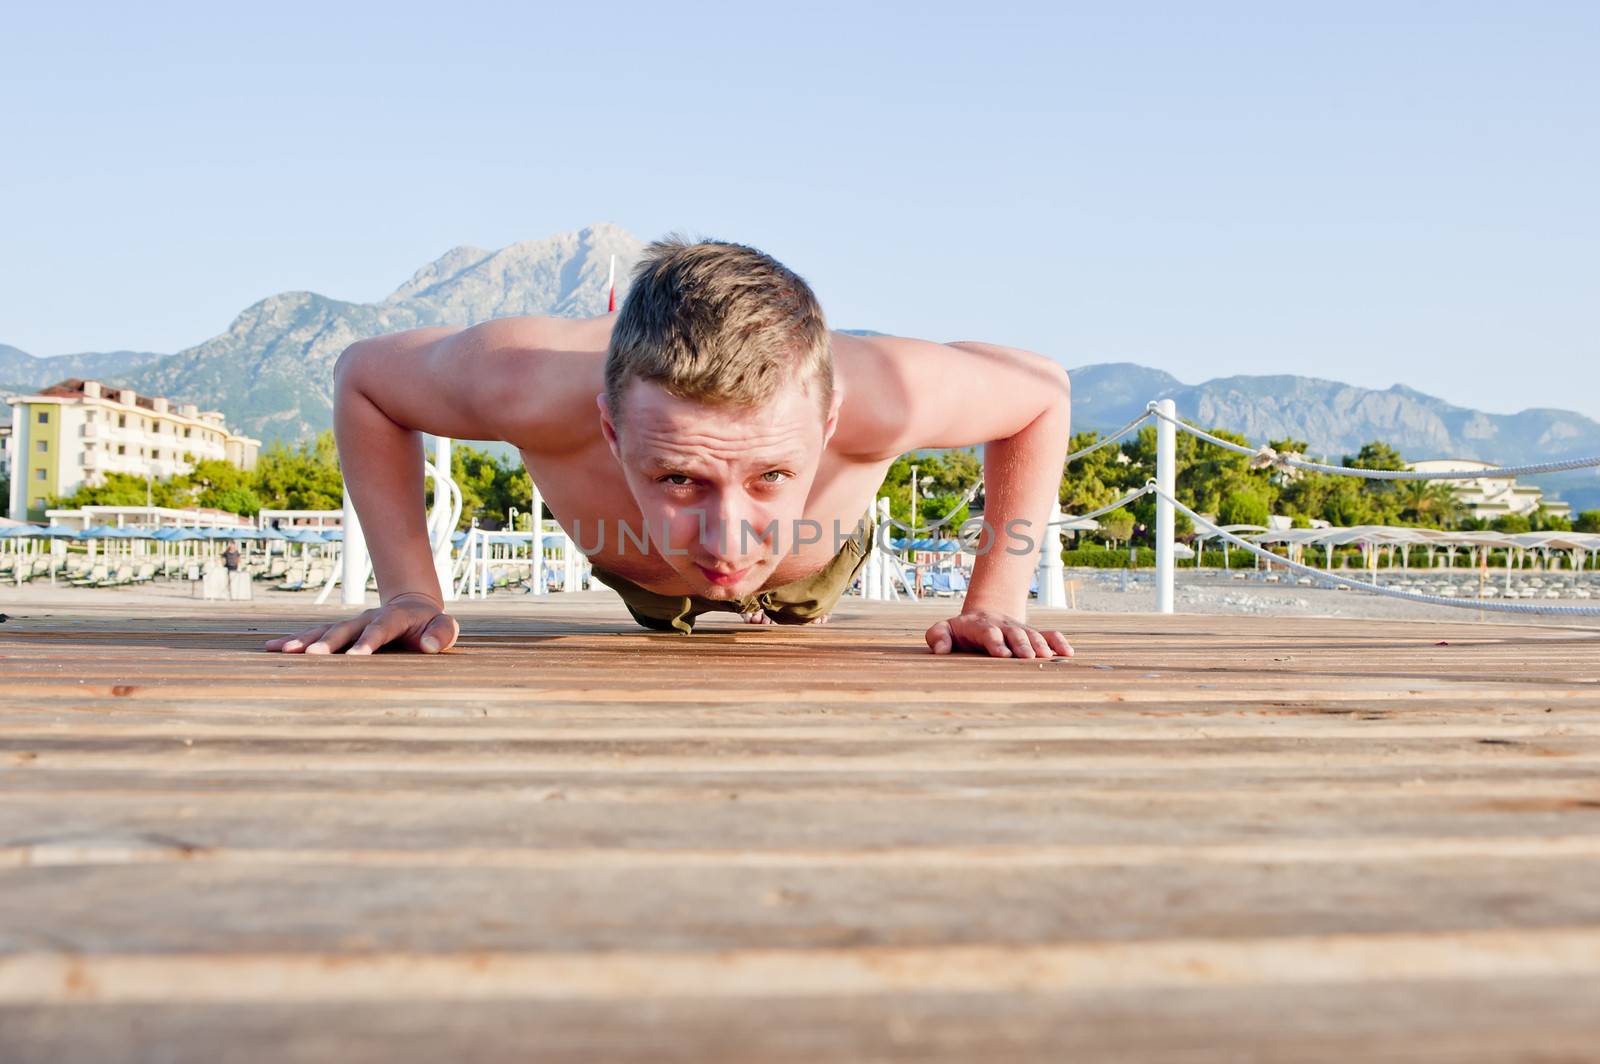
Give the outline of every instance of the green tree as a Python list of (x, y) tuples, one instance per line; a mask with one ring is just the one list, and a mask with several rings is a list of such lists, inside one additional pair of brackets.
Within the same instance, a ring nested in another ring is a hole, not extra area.
[(1491, 528), (1495, 531), (1511, 534), (1517, 534), (1532, 531), (1532, 524), (1528, 516), (1519, 514), (1506, 514), (1492, 519)]
[(1406, 481), (1398, 484), (1395, 494), (1400, 519), (1407, 525), (1436, 528), (1453, 528), (1465, 511), (1465, 506), (1460, 500), (1455, 488), (1448, 484), (1437, 481)]
[(1573, 523), (1573, 530), (1578, 532), (1591, 533), (1600, 532), (1600, 510), (1587, 510), (1579, 513)]
[(1358, 454), (1354, 456), (1346, 455), (1341, 463), (1346, 467), (1376, 470), (1398, 471), (1406, 468), (1405, 461), (1396, 449), (1381, 441), (1373, 441), (1363, 445)]
[(1110, 547), (1114, 548), (1132, 538), (1135, 523), (1133, 515), (1125, 510), (1119, 510), (1106, 515), (1100, 519), (1100, 535)]
[(941, 527), (954, 531), (969, 515), (964, 500), (967, 492), (982, 482), (982, 463), (974, 450), (960, 449), (930, 451), (899, 456), (889, 467), (876, 496), (889, 498), (891, 516), (897, 521), (911, 523), (911, 467), (917, 467), (918, 491), (916, 522), (919, 528), (943, 521)]
[(252, 489), (264, 508), (327, 510), (340, 509), (343, 504), (343, 485), (333, 433), (325, 431), (292, 449), (281, 441), (274, 441), (258, 457)]
[(53, 497), (46, 502), (46, 508), (76, 508), (93, 505), (104, 506), (144, 506), (147, 500), (154, 506), (169, 507), (186, 505), (185, 496), (179, 492), (171, 479), (153, 480), (127, 473), (112, 472), (106, 474), (100, 483), (93, 485), (85, 483), (68, 495)]
[(1572, 531), (1572, 520), (1565, 515), (1554, 513), (1545, 508), (1542, 503), (1530, 516), (1530, 523), (1532, 531)]
[(1240, 486), (1224, 497), (1217, 511), (1220, 523), (1224, 525), (1251, 525), (1266, 527), (1269, 515), (1269, 505), (1266, 495), (1256, 488)]

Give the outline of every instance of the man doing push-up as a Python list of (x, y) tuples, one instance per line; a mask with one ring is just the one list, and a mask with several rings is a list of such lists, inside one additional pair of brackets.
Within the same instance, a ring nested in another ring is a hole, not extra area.
[(335, 427), (341, 463), (377, 575), (381, 605), (354, 618), (267, 642), (268, 651), (367, 654), (387, 644), (434, 654), (454, 644), (459, 626), (445, 611), (425, 528), (421, 432), (463, 439), (499, 439), (515, 444), (554, 517), (591, 561), (594, 578), (618, 591), (636, 621), (652, 629), (687, 633), (706, 611), (733, 611), (755, 621), (791, 625), (823, 620), (863, 565), (875, 533), (861, 521), (894, 458), (916, 449), (984, 445), (985, 534), (960, 613), (926, 630), (931, 652), (969, 651), (1019, 659), (1072, 654), (1063, 635), (1026, 624), (1028, 588), (1069, 443), (1070, 393), (1067, 372), (1040, 354), (989, 344), (832, 333), (807, 282), (773, 259), (745, 245), (673, 239), (649, 245), (618, 314), (586, 319), (507, 317), (468, 328), (424, 328), (361, 341), (344, 351), (335, 368)]

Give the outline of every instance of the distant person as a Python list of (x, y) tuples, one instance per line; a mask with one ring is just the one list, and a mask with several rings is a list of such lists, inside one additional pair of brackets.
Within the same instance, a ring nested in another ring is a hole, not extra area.
[(236, 543), (230, 542), (222, 557), (225, 569), (228, 571), (235, 571), (239, 570), (240, 554)]
[(831, 332), (807, 282), (770, 257), (745, 245), (668, 239), (648, 246), (619, 313), (583, 320), (516, 316), (465, 328), (424, 328), (361, 341), (344, 351), (335, 369), (335, 429), (346, 482), (366, 537), (383, 604), (348, 621), (314, 626), (265, 644), (271, 651), (368, 654), (391, 642), (413, 650), (440, 652), (457, 640), (458, 623), (445, 612), (424, 523), (421, 433), (516, 444), (550, 511), (591, 561), (594, 578), (618, 591), (635, 621), (652, 630), (690, 632), (699, 614), (736, 611), (755, 624), (821, 622), (863, 568), (873, 531), (857, 527), (895, 457), (916, 449), (984, 445), (988, 547), (976, 561), (961, 613), (927, 629), (928, 648), (1031, 658), (1072, 653), (1061, 632), (1041, 632), (1026, 624), (1026, 607), (1046, 515), (1051, 512), (1069, 440), (1070, 394), (1066, 371), (1040, 355), (981, 342), (949, 343)]

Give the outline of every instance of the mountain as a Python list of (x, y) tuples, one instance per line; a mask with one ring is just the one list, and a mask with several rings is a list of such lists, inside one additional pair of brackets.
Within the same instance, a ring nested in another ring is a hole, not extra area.
[(497, 317), (516, 315), (590, 316), (606, 311), (609, 256), (616, 254), (619, 301), (625, 295), (631, 270), (643, 251), (643, 243), (616, 225), (599, 224), (571, 233), (516, 244), (494, 251), (471, 247), (455, 247), (424, 267), (379, 303), (340, 302), (314, 292), (287, 292), (264, 299), (243, 311), (223, 334), (147, 366), (133, 376), (131, 384), (142, 392), (181, 398), (224, 413), (230, 426), (262, 439), (293, 441), (331, 426), (332, 367), (340, 353), (353, 341), (385, 333), (427, 326), (466, 326)]
[[(37, 358), (0, 344), (0, 385), (16, 391), (41, 387), (66, 377), (87, 376), (223, 411), (230, 425), (258, 438), (293, 442), (331, 425), (332, 364), (349, 343), (369, 336), (422, 326), (471, 324), (496, 317), (527, 314), (586, 316), (604, 312), (609, 256), (616, 255), (619, 298), (624, 295), (644, 244), (618, 226), (600, 223), (582, 230), (491, 250), (462, 245), (427, 264), (380, 302), (345, 302), (308, 291), (280, 293), (246, 308), (222, 334), (173, 355), (123, 351)], [(1151, 398), (1174, 398), (1181, 415), (1206, 427), (1225, 426), (1257, 443), (1285, 437), (1309, 441), (1310, 452), (1337, 460), (1371, 440), (1385, 440), (1409, 458), (1470, 457), (1510, 465), (1554, 458), (1600, 454), (1600, 423), (1573, 412), (1543, 408), (1500, 416), (1462, 408), (1400, 384), (1382, 391), (1300, 376), (1231, 376), (1189, 386), (1169, 373), (1129, 363), (1100, 363), (1073, 369), (1075, 429), (1113, 431), (1140, 413)], [(1600, 508), (1600, 477), (1592, 470), (1535, 479), (1578, 509)], [(882, 335), (860, 328), (856, 335)]]
[[(1600, 455), (1600, 423), (1568, 410), (1532, 409), (1509, 415), (1490, 414), (1456, 406), (1401, 384), (1379, 391), (1321, 379), (1286, 375), (1225, 377), (1190, 386), (1166, 373), (1131, 364), (1093, 364), (1072, 371), (1075, 431), (1113, 431), (1138, 415), (1150, 399), (1173, 398), (1180, 416), (1207, 428), (1222, 426), (1245, 435), (1254, 445), (1285, 437), (1307, 441), (1310, 453), (1338, 461), (1373, 439), (1390, 443), (1409, 459), (1468, 458), (1508, 465)], [(1529, 479), (1578, 509), (1600, 508), (1600, 473), (1593, 469)]]
[(0, 344), (0, 392), (21, 392), (45, 387), (67, 377), (89, 377), (111, 383), (123, 383), (136, 371), (166, 356), (158, 353), (131, 351), (98, 352), (37, 357), (10, 345)]

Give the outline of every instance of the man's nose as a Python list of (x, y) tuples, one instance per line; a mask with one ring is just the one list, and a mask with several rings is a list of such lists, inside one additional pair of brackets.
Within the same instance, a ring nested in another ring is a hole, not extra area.
[(771, 531), (760, 523), (759, 515), (747, 500), (728, 493), (721, 497), (716, 505), (708, 508), (701, 539), (702, 550), (718, 559), (737, 560), (764, 550)]

